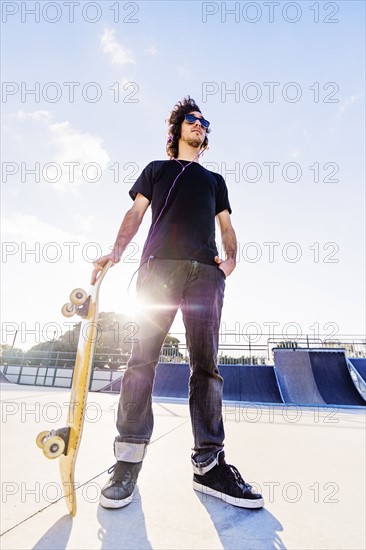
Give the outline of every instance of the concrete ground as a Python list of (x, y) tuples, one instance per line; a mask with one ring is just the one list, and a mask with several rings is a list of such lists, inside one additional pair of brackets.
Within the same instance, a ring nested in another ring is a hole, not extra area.
[(210, 496), (199, 494), (193, 490), (190, 457), (192, 439), (187, 403), (154, 402), (155, 424), (154, 434), (139, 479), (139, 489), (131, 505), (119, 510), (105, 510), (98, 505), (99, 489), (109, 477), (105, 470), (114, 463), (112, 447), (115, 431), (114, 425), (118, 396), (90, 392), (83, 438), (77, 462), (76, 480), (80, 485), (77, 491), (78, 511), (73, 520), (68, 514), (59, 483), (58, 460), (47, 460), (35, 444), (35, 437), (41, 430), (64, 426), (69, 390), (2, 384), (1, 463), (1, 548), (5, 550), (18, 549), (237, 549), (244, 550), (281, 549), (302, 550), (339, 549), (356, 550), (365, 548), (365, 410), (303, 407), (281, 405), (225, 404), (223, 410), (226, 434), (226, 460), (237, 467), (246, 481), (256, 485), (265, 498), (266, 506), (260, 510), (245, 510), (228, 505)]

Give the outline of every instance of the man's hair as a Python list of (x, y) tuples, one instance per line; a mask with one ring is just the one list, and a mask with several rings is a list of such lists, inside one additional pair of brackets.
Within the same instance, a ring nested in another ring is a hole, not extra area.
[[(192, 98), (188, 95), (187, 97), (177, 103), (176, 103), (167, 120), (168, 126), (168, 136), (166, 150), (169, 157), (174, 158), (178, 156), (178, 141), (181, 136), (181, 126), (184, 120), (185, 115), (195, 111), (202, 113), (200, 109)], [(204, 151), (208, 146), (208, 140), (207, 135), (211, 130), (207, 128), (205, 139), (201, 147)]]

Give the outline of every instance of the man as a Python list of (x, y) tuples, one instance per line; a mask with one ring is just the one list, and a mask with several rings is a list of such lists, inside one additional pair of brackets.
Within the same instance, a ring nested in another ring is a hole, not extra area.
[[(222, 416), (222, 392), (223, 380), (217, 367), (218, 336), (226, 279), (235, 268), (237, 244), (235, 233), (230, 220), (231, 211), (226, 184), (221, 175), (207, 170), (199, 164), (198, 158), (208, 145), (209, 124), (194, 101), (189, 96), (176, 104), (169, 117), (169, 133), (167, 150), (170, 160), (154, 161), (147, 165), (131, 189), (129, 194), (135, 202), (122, 221), (112, 252), (95, 262), (92, 277), (93, 283), (98, 272), (108, 261), (119, 262), (123, 252), (136, 233), (150, 204), (152, 209), (152, 222), (144, 247), (136, 285), (138, 296), (143, 305), (143, 312), (138, 320), (139, 332), (122, 383), (117, 422), (118, 436), (113, 444), (117, 463), (110, 469), (112, 476), (101, 492), (101, 505), (107, 508), (123, 507), (132, 501), (137, 479), (153, 431), (152, 390), (156, 366), (162, 345), (179, 307), (182, 312), (190, 361), (189, 404), (194, 442), (192, 458), (194, 489), (217, 497), (236, 506), (251, 508), (263, 507), (263, 499), (244, 481), (235, 467), (226, 463), (223, 447), (224, 431)], [(215, 217), (218, 222), (225, 254), (225, 260), (219, 259), (215, 239)]]

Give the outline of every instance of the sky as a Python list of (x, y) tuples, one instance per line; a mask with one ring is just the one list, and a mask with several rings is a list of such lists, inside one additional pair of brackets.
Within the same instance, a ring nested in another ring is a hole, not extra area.
[[(268, 335), (331, 338), (365, 334), (365, 192), (364, 181), (365, 113), (364, 50), (365, 4), (360, 1), (316, 2), (168, 2), (79, 2), (1, 2), (2, 16), (2, 259), (1, 342), (24, 349), (64, 334), (77, 319), (65, 319), (59, 311), (74, 287), (89, 287), (92, 260), (110, 251), (125, 212), (132, 204), (127, 191), (150, 160), (165, 159), (166, 119), (175, 102), (190, 94), (211, 124), (208, 149), (200, 160), (204, 167), (221, 173), (227, 182), (232, 210), (232, 221), (239, 243), (237, 268), (227, 280), (221, 327), (223, 344), (257, 342)], [(127, 289), (137, 267), (150, 222), (150, 209), (120, 264), (109, 271), (101, 289), (100, 310), (133, 315), (134, 276), (129, 293)], [(170, 331), (184, 342), (182, 318), (179, 313)]]

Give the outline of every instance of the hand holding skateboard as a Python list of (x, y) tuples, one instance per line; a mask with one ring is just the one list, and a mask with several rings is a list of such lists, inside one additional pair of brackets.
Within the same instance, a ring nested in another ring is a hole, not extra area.
[(101, 257), (97, 260), (93, 262), (94, 269), (93, 269), (91, 277), (91, 284), (94, 285), (98, 277), (99, 272), (102, 271), (105, 266), (109, 263), (109, 266), (112, 266), (120, 261), (120, 257), (114, 252), (113, 252), (109, 254)]

